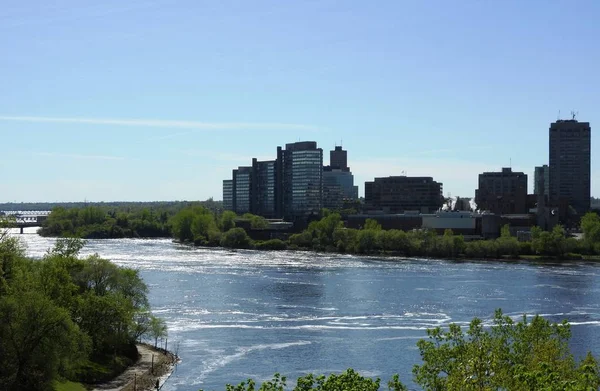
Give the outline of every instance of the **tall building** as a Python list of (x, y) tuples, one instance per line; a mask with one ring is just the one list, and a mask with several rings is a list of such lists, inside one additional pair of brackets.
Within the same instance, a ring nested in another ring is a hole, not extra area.
[(323, 166), (323, 207), (332, 210), (341, 209), (345, 200), (354, 200), (358, 199), (358, 187), (354, 185), (354, 178), (347, 163), (347, 151), (343, 150), (341, 146), (336, 146), (335, 149), (330, 151), (330, 166)]
[[(549, 188), (549, 181), (550, 183), (549, 176), (549, 165), (545, 165), (541, 166), (536, 166), (534, 173), (534, 195), (542, 195), (549, 196), (550, 193)], [(543, 183), (543, 188), (539, 188), (541, 183)], [(543, 177), (543, 182), (539, 180)]]
[(223, 180), (223, 206), (224, 210), (233, 210), (233, 180), (229, 179), (227, 180)]
[(549, 186), (551, 203), (561, 205), (572, 206), (579, 216), (585, 214), (590, 208), (591, 144), (591, 128), (589, 122), (580, 122), (574, 119), (570, 120), (559, 120), (551, 124), (549, 131)]
[(442, 184), (435, 181), (430, 177), (423, 177), (391, 176), (390, 177), (376, 178), (371, 182), (365, 182), (365, 203), (368, 209), (380, 210), (386, 213), (402, 213), (406, 211), (418, 211), (422, 213), (431, 213), (438, 210), (443, 204), (443, 188)]
[(252, 167), (245, 166), (247, 167), (239, 167), (233, 170), (233, 177), (232, 181), (233, 185), (233, 211), (238, 214), (242, 214), (251, 212), (251, 195)]
[(338, 169), (344, 171), (349, 171), (349, 168), (347, 164), (347, 151), (342, 149), (342, 146), (335, 146), (335, 149), (330, 151), (330, 167), (333, 169)]
[(277, 163), (275, 160), (269, 161), (258, 161), (254, 157), (252, 161), (251, 208), (251, 213), (268, 218), (273, 218), (278, 217), (276, 211), (276, 184), (277, 180), (276, 169)]
[(479, 184), (476, 192), (475, 201), (479, 209), (501, 215), (504, 214), (523, 214), (527, 213), (527, 175), (522, 172), (513, 172), (511, 168), (502, 168), (501, 172), (486, 172), (479, 175)]
[(281, 147), (277, 147), (277, 163), (276, 174), (281, 173), (281, 182), (278, 186), (281, 196), (278, 200), (279, 205), (276, 209), (282, 211), (283, 217), (289, 220), (305, 219), (312, 216), (318, 216), (322, 208), (322, 195), (323, 177), (322, 173), (323, 153), (321, 148), (317, 148), (317, 143), (313, 141), (306, 141), (287, 144), (284, 151)]

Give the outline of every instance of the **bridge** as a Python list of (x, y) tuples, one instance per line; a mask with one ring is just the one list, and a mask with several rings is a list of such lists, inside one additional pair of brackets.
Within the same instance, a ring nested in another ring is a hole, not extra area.
[(51, 211), (0, 211), (0, 222), (6, 222), (9, 227), (20, 228), (20, 234), (24, 234), (24, 228), (31, 227), (40, 227), (47, 218)]

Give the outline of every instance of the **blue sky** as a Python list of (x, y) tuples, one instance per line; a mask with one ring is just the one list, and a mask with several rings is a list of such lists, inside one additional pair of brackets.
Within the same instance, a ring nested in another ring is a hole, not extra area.
[[(327, 152), (342, 140), (362, 195), (365, 180), (387, 175), (428, 175), (443, 183), (445, 194), (473, 196), (478, 173), (508, 166), (527, 173), (533, 187), (533, 166), (548, 163), (548, 124), (576, 110), (580, 121), (590, 121), (593, 133), (600, 120), (600, 2), (594, 1), (342, 1), (104, 1), (100, 2), (3, 0), (0, 11), (0, 202), (13, 201), (193, 200), (222, 197), (221, 183), (237, 165), (249, 165), (251, 157), (274, 159), (277, 146), (300, 140), (315, 140)], [(592, 137), (592, 194), (600, 197), (600, 170), (595, 163), (600, 153)]]

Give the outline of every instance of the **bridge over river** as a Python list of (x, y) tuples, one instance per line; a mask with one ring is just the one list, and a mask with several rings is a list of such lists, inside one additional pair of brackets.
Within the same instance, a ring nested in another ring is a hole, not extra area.
[(24, 232), (24, 228), (31, 227), (41, 227), (43, 221), (47, 219), (47, 218), (51, 211), (0, 211), (0, 221), (7, 222), (8, 226), (16, 228), (20, 228), (20, 233), (23, 234)]

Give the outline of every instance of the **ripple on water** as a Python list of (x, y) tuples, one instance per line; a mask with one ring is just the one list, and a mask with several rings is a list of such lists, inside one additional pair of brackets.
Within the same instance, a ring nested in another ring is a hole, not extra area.
[[(590, 349), (600, 353), (600, 269), (592, 264), (542, 265), (485, 261), (467, 262), (416, 259), (367, 257), (287, 251), (283, 252), (233, 251), (222, 249), (199, 249), (173, 243), (168, 239), (117, 239), (113, 240), (90, 240), (82, 254), (87, 255), (96, 253), (121, 265), (138, 269), (150, 288), (149, 299), (155, 313), (165, 319), (169, 328), (169, 346), (177, 350), (183, 360), (165, 385), (164, 391), (195, 391), (200, 388), (211, 390), (223, 389), (225, 383), (236, 383), (248, 377), (267, 381), (276, 371), (294, 378), (310, 372), (340, 372), (351, 366), (370, 376), (380, 376), (385, 382), (396, 372), (410, 385), (412, 365), (420, 360), (415, 341), (426, 336), (425, 329), (455, 323), (466, 326), (473, 317), (480, 317), (487, 326), (491, 326), (494, 310), (501, 306), (506, 314), (518, 321), (524, 314), (540, 313), (554, 321), (569, 320), (573, 326), (572, 346), (578, 356)], [(30, 235), (20, 235), (29, 255), (40, 258), (54, 245), (54, 239)]]

